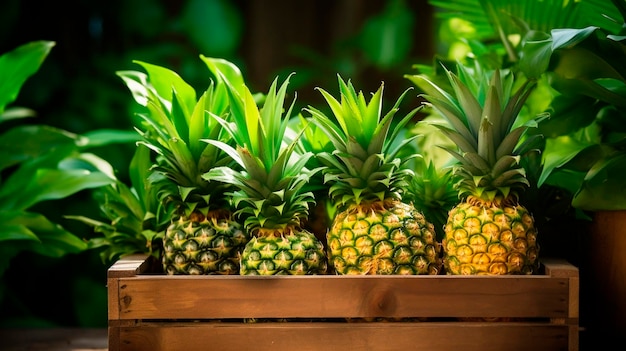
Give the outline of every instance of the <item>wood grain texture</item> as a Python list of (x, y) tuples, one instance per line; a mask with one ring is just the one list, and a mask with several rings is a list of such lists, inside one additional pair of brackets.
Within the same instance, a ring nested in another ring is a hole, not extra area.
[[(149, 271), (150, 263), (136, 257), (114, 264), (115, 269), (109, 280), (110, 307), (115, 310), (109, 310), (110, 350), (198, 350), (206, 348), (220, 350), (245, 350), (254, 345), (255, 350), (307, 350), (332, 349), (334, 345), (342, 345), (351, 350), (396, 350), (401, 349), (454, 350), (578, 350), (578, 298), (579, 281), (577, 268), (562, 260), (546, 260), (543, 264), (543, 274), (530, 276), (324, 276), (169, 276)], [(247, 318), (256, 318), (265, 322), (243, 323)], [(371, 322), (374, 317), (384, 321)]]
[(157, 319), (161, 318), (184, 319), (221, 318), (370, 317), (539, 317), (566, 318), (568, 314), (568, 297), (567, 278), (546, 279), (542, 277), (469, 277), (435, 276), (430, 277), (314, 276), (246, 277), (237, 276), (185, 277), (151, 276), (132, 279), (121, 278), (119, 282), (119, 319)]
[(192, 324), (154, 325), (144, 325), (140, 328), (122, 329), (123, 338), (119, 346), (120, 351), (159, 351), (182, 350), (191, 351), (210, 350), (231, 351), (252, 350), (258, 351), (271, 350), (347, 350), (354, 351), (365, 350), (372, 351), (383, 350), (476, 351), (492, 350), (521, 351), (549, 351), (568, 350), (567, 330), (565, 326), (539, 326), (535, 324), (513, 323), (388, 323), (265, 323), (249, 325), (237, 324), (218, 324), (196, 325)]

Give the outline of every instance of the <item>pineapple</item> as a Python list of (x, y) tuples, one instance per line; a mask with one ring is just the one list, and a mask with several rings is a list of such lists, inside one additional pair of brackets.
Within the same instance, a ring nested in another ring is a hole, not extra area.
[(346, 82), (338, 75), (341, 98), (339, 102), (324, 89), (319, 89), (334, 114), (334, 118), (329, 117), (319, 110), (310, 106), (306, 110), (312, 115), (311, 120), (329, 136), (336, 150), (331, 153), (321, 153), (317, 155), (325, 167), (323, 171), (330, 199), (337, 209), (327, 234), (327, 246), (329, 261), (335, 273), (340, 275), (355, 274), (367, 275), (382, 274), (437, 274), (441, 267), (440, 248), (433, 225), (412, 205), (403, 202), (402, 195), (413, 173), (403, 165), (413, 156), (397, 157), (399, 150), (415, 138), (407, 138), (393, 148), (392, 142), (403, 127), (408, 123), (419, 108), (413, 110), (397, 123), (390, 136), (388, 134), (399, 105), (409, 89), (404, 92), (390, 111), (381, 120), (382, 98), (384, 84), (375, 92), (368, 103), (361, 92), (357, 93), (350, 81)]
[(232, 123), (214, 114), (215, 119), (220, 122), (236, 142), (235, 147), (217, 140), (206, 140), (211, 144), (220, 147), (234, 159), (242, 169), (236, 170), (229, 167), (217, 167), (204, 174), (204, 178), (210, 181), (219, 181), (232, 184), (238, 189), (232, 193), (233, 201), (237, 209), (235, 215), (242, 218), (246, 232), (252, 237), (243, 250), (241, 258), (241, 275), (302, 275), (325, 274), (327, 270), (327, 260), (322, 242), (303, 227), (315, 198), (307, 185), (311, 178), (320, 169), (307, 169), (305, 165), (314, 156), (311, 152), (300, 154), (295, 152), (297, 138), (287, 144), (285, 135), (294, 104), (285, 112), (283, 108), (289, 76), (277, 90), (277, 78), (273, 82), (261, 108), (260, 108), (245, 84), (229, 86), (231, 112), (233, 119)]
[(222, 78), (227, 75), (233, 80), (242, 80), (238, 68), (228, 61), (200, 56), (216, 78), (200, 98), (196, 98), (195, 90), (174, 72), (166, 68), (137, 61), (149, 74), (132, 71), (117, 72), (132, 92), (138, 104), (146, 108), (140, 116), (144, 123), (137, 129), (143, 139), (139, 142), (152, 150), (157, 158), (152, 170), (167, 177), (176, 186), (161, 188), (159, 199), (176, 209), (164, 234), (162, 263), (165, 274), (238, 274), (241, 251), (249, 239), (240, 223), (233, 219), (229, 199), (225, 194), (231, 187), (227, 184), (203, 179), (202, 174), (215, 167), (232, 164), (232, 159), (216, 147), (200, 140), (205, 139), (228, 140), (219, 123), (210, 117), (209, 113), (224, 115), (228, 110), (228, 98)]
[(514, 76), (508, 71), (495, 70), (490, 76), (477, 66), (474, 77), (469, 68), (459, 65), (458, 75), (446, 70), (454, 95), (448, 93), (425, 75), (416, 75), (407, 77), (425, 92), (425, 99), (448, 120), (450, 126), (440, 125), (436, 126), (458, 146), (458, 150), (451, 148), (447, 149), (458, 161), (454, 173), (458, 180), (455, 184), (461, 201), (449, 212), (443, 241), (444, 265), (447, 274), (462, 275), (534, 274), (538, 268), (538, 254), (537, 231), (532, 214), (519, 202), (520, 193), (529, 186), (525, 171), (520, 162), (526, 145), (532, 138), (520, 142), (525, 131), (536, 122), (532, 119), (521, 126), (516, 123), (516, 119), (536, 82), (527, 79), (513, 95)]

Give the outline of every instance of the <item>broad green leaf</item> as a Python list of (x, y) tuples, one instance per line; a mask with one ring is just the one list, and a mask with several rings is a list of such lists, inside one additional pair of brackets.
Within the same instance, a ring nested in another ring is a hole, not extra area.
[(54, 257), (60, 257), (68, 253), (78, 253), (86, 248), (86, 243), (82, 240), (55, 223), (38, 213), (19, 211), (0, 211), (0, 219), (2, 224), (0, 224), (0, 239), (2, 242), (2, 246), (18, 245), (20, 250), (32, 251), (45, 256)]
[(586, 176), (580, 189), (575, 195), (572, 201), (572, 206), (584, 210), (591, 211), (614, 210), (623, 210), (626, 206), (626, 184), (623, 179), (626, 169), (626, 154), (621, 153), (613, 157), (602, 160), (592, 167), (592, 168)]
[(613, 105), (626, 107), (626, 97), (616, 92), (610, 90), (597, 83), (597, 82), (584, 77), (569, 79), (562, 75), (556, 75), (551, 75), (553, 87), (565, 94), (572, 95), (579, 94), (583, 96), (588, 96), (593, 98)]
[[(32, 240), (37, 241), (39, 240), (35, 234), (24, 225), (14, 224), (15, 225), (4, 224), (0, 224), (0, 242), (10, 240)], [(0, 217), (4, 217), (4, 211), (0, 212)]]
[(78, 135), (63, 130), (48, 126), (42, 125), (26, 125), (14, 127), (0, 136), (0, 171), (6, 168), (28, 160), (48, 155), (52, 150), (63, 148), (68, 151), (75, 148), (76, 144), (79, 139)]
[(137, 132), (127, 130), (105, 129), (97, 129), (82, 134), (86, 139), (86, 145), (80, 145), (84, 148), (99, 147), (115, 144), (135, 143), (141, 139)]
[(0, 56), (0, 116), (2, 116), (6, 106), (15, 101), (23, 85), (28, 78), (38, 71), (47, 56), (56, 43), (52, 41), (34, 41), (22, 45)]
[(588, 97), (580, 96), (572, 96), (558, 95), (551, 101), (551, 112), (549, 117), (539, 123), (539, 132), (547, 138), (552, 138), (573, 133), (593, 123), (596, 115), (594, 103), (594, 100)]
[(544, 72), (548, 69), (552, 52), (552, 38), (546, 33), (535, 31), (531, 31), (525, 36), (523, 43), (523, 47), (521, 51), (519, 63), (520, 70), (530, 79), (539, 79)]
[(546, 140), (546, 144), (543, 156), (543, 166), (544, 170), (542, 173), (537, 185), (539, 187), (543, 184), (550, 175), (554, 169), (561, 167), (578, 155), (583, 150), (591, 145), (575, 140), (570, 136), (563, 136), (556, 138), (550, 138)]
[(59, 226), (55, 230), (38, 232), (37, 235), (41, 242), (30, 241), (26, 243), (25, 249), (44, 256), (55, 258), (59, 258), (71, 253), (72, 254), (79, 253), (87, 249), (87, 242)]
[(589, 37), (600, 28), (593, 26), (580, 29), (564, 28), (559, 28), (551, 30), (552, 42), (552, 50), (555, 51), (561, 49), (568, 49), (574, 47)]
[(51, 149), (49, 153), (43, 156), (36, 157), (21, 163), (21, 164), (10, 172), (3, 180), (2, 188), (0, 186), (0, 208), (11, 208), (16, 200), (22, 197), (20, 192), (30, 184), (34, 174), (41, 169), (58, 169), (60, 162), (65, 158), (76, 155), (74, 145), (64, 145), (55, 149)]
[(61, 199), (85, 189), (90, 189), (112, 184), (113, 180), (108, 176), (100, 172), (90, 172), (86, 170), (74, 169), (69, 170), (47, 169), (38, 169), (30, 178), (25, 186), (20, 188), (2, 189), (0, 196), (1, 201), (0, 208), (12, 208), (16, 210), (24, 210), (42, 201), (49, 200)]

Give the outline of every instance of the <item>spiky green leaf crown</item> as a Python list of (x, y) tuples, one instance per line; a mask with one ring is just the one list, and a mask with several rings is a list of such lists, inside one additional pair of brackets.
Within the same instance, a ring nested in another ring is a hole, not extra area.
[[(296, 147), (295, 152), (300, 154), (311, 153), (315, 155), (324, 152), (331, 152), (335, 149), (330, 141), (329, 136), (320, 128), (314, 124), (310, 123), (309, 119), (299, 113), (297, 116), (291, 118), (288, 126), (286, 140), (287, 142), (296, 141)], [(324, 184), (324, 177), (322, 172), (317, 172), (311, 178), (307, 187), (316, 194), (317, 200), (327, 196), (327, 188)], [(314, 169), (323, 167), (317, 157), (311, 157), (308, 161), (307, 168)]]
[(117, 72), (131, 91), (137, 103), (145, 108), (145, 112), (140, 114), (143, 123), (136, 128), (142, 137), (140, 143), (152, 150), (158, 157), (152, 170), (163, 174), (179, 187), (176, 193), (164, 193), (162, 197), (178, 202), (187, 215), (194, 211), (199, 211), (205, 214), (211, 209), (226, 207), (227, 199), (223, 194), (229, 190), (229, 184), (217, 182), (210, 182), (202, 178), (202, 174), (215, 167), (233, 165), (232, 159), (225, 153), (214, 145), (201, 141), (201, 139), (212, 139), (228, 142), (228, 134), (223, 132), (222, 125), (212, 118), (209, 114), (224, 115), (228, 112), (228, 92), (223, 80), (228, 79), (232, 82), (244, 82), (241, 73), (235, 65), (225, 60), (200, 56), (214, 76), (205, 92), (198, 99), (194, 89), (175, 72), (163, 67), (139, 61), (134, 61), (145, 69), (147, 73), (132, 71)]
[(389, 199), (401, 199), (402, 190), (406, 187), (408, 177), (412, 175), (411, 170), (402, 166), (408, 160), (398, 156), (398, 151), (413, 139), (408, 139), (398, 144), (393, 144), (393, 141), (401, 130), (419, 109), (415, 109), (404, 117), (391, 130), (393, 119), (402, 100), (410, 89), (406, 90), (396, 102), (392, 109), (382, 116), (383, 93), (384, 83), (373, 95), (368, 103), (361, 91), (357, 92), (350, 81), (346, 82), (338, 75), (340, 102), (325, 90), (318, 88), (329, 105), (334, 117), (329, 117), (319, 110), (311, 106), (305, 109), (312, 115), (311, 121), (328, 135), (335, 149), (332, 153), (322, 152), (317, 155), (324, 168), (325, 182), (330, 184), (329, 197), (338, 206), (356, 205)]
[(477, 67), (473, 74), (468, 67), (458, 65), (458, 75), (446, 69), (452, 92), (451, 94), (425, 75), (416, 75), (407, 77), (425, 92), (424, 97), (448, 122), (448, 126), (438, 125), (436, 126), (457, 145), (458, 150), (446, 148), (459, 162), (454, 174), (460, 179), (456, 185), (460, 197), (474, 196), (489, 201), (506, 198), (510, 196), (516, 197), (530, 185), (526, 177), (526, 172), (520, 163), (520, 156), (539, 134), (526, 138), (520, 143), (525, 132), (529, 127), (536, 126), (536, 120), (532, 119), (522, 125), (517, 125), (516, 120), (526, 100), (535, 86), (535, 80), (526, 80), (517, 91), (513, 94), (514, 76), (509, 71), (497, 70), (490, 73), (482, 71)]
[(216, 140), (205, 140), (210, 144), (219, 147), (231, 156), (241, 167), (241, 171), (226, 167), (218, 167), (204, 174), (204, 179), (220, 181), (234, 185), (238, 190), (232, 193), (233, 201), (237, 208), (236, 215), (243, 217), (245, 227), (251, 232), (257, 234), (280, 234), (299, 228), (303, 220), (307, 220), (310, 204), (314, 203), (314, 195), (304, 189), (311, 176), (318, 170), (308, 170), (306, 164), (313, 154), (309, 152), (302, 154), (295, 153), (297, 138), (288, 144), (284, 142), (288, 123), (295, 101), (290, 106), (286, 112), (283, 107), (290, 76), (277, 89), (277, 79), (274, 80), (261, 108), (259, 108), (248, 88), (244, 84), (237, 89), (232, 85), (228, 85), (232, 122), (213, 114), (213, 116), (231, 136), (236, 143), (235, 147)]
[(411, 178), (408, 186), (404, 195), (404, 200), (411, 203), (423, 213), (435, 227), (438, 239), (444, 238), (444, 226), (447, 220), (449, 211), (458, 203), (458, 194), (453, 185), (452, 168), (448, 166), (439, 166), (432, 160), (427, 161), (422, 157), (414, 158), (414, 168), (416, 176)]

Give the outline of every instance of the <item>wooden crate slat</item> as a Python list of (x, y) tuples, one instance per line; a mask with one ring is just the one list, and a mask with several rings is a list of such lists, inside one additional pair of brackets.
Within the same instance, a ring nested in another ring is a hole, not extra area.
[(541, 277), (476, 277), (430, 276), (426, 277), (318, 276), (243, 277), (237, 276), (189, 277), (144, 276), (137, 279), (119, 279), (120, 307), (119, 315), (121, 319), (143, 319), (176, 318), (183, 319), (220, 318), (371, 317), (537, 317), (567, 318), (568, 313), (568, 297), (567, 278), (545, 279)]
[(501, 350), (514, 351), (519, 350), (548, 351), (569, 350), (567, 326), (543, 325), (516, 323), (389, 323), (262, 323), (251, 325), (233, 323), (229, 324), (211, 323), (202, 325), (186, 324), (163, 325), (165, 324), (145, 325), (135, 328), (122, 328), (119, 347), (119, 351), (164, 351), (175, 350), (198, 351), (203, 350), (237, 351), (253, 349), (257, 351), (270, 350), (327, 350), (342, 349), (354, 351), (363, 350), (373, 351), (380, 350), (389, 350), (470, 351)]

